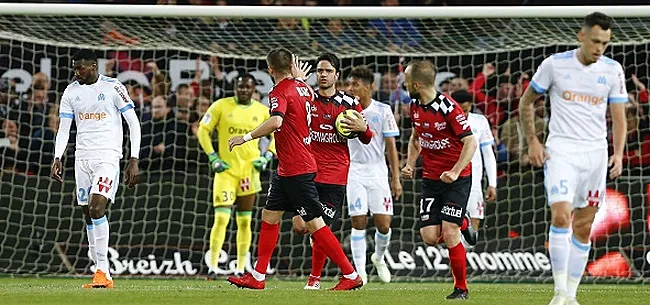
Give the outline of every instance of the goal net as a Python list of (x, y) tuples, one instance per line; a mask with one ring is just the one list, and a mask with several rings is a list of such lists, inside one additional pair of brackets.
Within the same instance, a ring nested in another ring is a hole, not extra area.
[[(80, 47), (97, 50), (100, 73), (117, 77), (127, 86), (143, 125), (142, 183), (132, 190), (120, 186), (115, 204), (109, 210), (111, 230), (109, 259), (115, 275), (201, 276), (208, 272), (206, 261), (212, 217), (212, 177), (195, 135), (197, 121), (214, 99), (234, 95), (234, 82), (239, 74), (248, 72), (256, 76), (258, 97), (264, 102), (273, 82), (266, 70), (265, 55), (273, 47), (284, 46), (306, 60), (314, 60), (320, 52), (331, 51), (343, 58), (342, 80), (355, 65), (367, 65), (376, 72), (375, 99), (392, 105), (402, 130), (398, 146), (403, 161), (411, 125), (404, 110), (409, 101), (402, 85), (402, 68), (411, 59), (424, 58), (435, 63), (439, 72), (435, 83), (441, 91), (468, 89), (476, 98), (476, 111), (485, 113), (494, 127), (499, 176), (497, 202), (485, 204), (479, 243), (467, 253), (468, 271), (474, 279), (550, 281), (550, 264), (546, 242), (550, 216), (545, 200), (542, 171), (531, 168), (522, 156), (521, 130), (516, 122), (518, 97), (541, 61), (551, 54), (577, 47), (576, 34), (583, 16), (595, 10), (590, 8), (331, 8), (286, 8), (54, 5), (0, 5), (0, 145), (2, 170), (0, 176), (0, 272), (15, 274), (91, 274), (82, 210), (76, 207), (76, 196), (84, 196), (74, 185), (74, 130), (65, 160), (65, 182), (60, 184), (49, 177), (61, 93), (73, 77), (70, 57)], [(605, 54), (624, 65), (631, 102), (628, 112), (628, 140), (623, 178), (608, 182), (607, 202), (597, 216), (592, 235), (593, 249), (587, 271), (591, 279), (642, 280), (650, 274), (648, 194), (649, 184), (650, 141), (648, 95), (645, 86), (649, 84), (650, 7), (599, 9), (616, 17), (612, 44)], [(421, 180), (403, 181), (404, 195), (395, 201), (392, 239), (386, 259), (392, 273), (403, 279), (424, 280), (450, 278), (446, 248), (424, 246), (416, 226)], [(291, 222), (285, 219), (270, 271), (283, 276), (303, 276), (309, 273), (311, 252), (308, 239), (291, 232)], [(232, 220), (216, 271), (224, 274), (233, 273), (236, 259), (235, 224)], [(256, 249), (261, 213), (271, 173), (262, 173), (263, 187), (254, 210), (252, 254)], [(333, 228), (349, 255), (350, 220), (346, 212)], [(151, 102), (157, 96), (169, 101), (169, 117), (161, 119)], [(337, 269), (329, 263), (326, 275), (336, 275)]]

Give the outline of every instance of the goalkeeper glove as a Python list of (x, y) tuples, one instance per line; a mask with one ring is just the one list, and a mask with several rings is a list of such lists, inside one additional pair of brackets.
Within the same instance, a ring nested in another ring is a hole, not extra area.
[(208, 156), (211, 167), (210, 167), (213, 172), (220, 173), (230, 168), (230, 166), (224, 161), (220, 159), (216, 152), (211, 152), (213, 153), (208, 154)]
[(273, 158), (273, 154), (268, 151), (263, 154), (257, 159), (253, 161), (253, 165), (255, 169), (259, 171), (263, 171), (266, 167), (271, 159)]

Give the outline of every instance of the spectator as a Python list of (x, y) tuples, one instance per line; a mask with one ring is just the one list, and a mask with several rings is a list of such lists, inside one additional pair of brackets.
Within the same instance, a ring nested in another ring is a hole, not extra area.
[(403, 104), (409, 104), (411, 100), (407, 92), (403, 89), (399, 87), (398, 75), (395, 72), (389, 71), (382, 75), (381, 80), (381, 85), (380, 90), (378, 93), (378, 100), (382, 102), (386, 103), (390, 105)]
[(468, 81), (462, 77), (458, 76), (459, 77), (455, 77), (450, 80), (450, 91), (453, 92), (461, 90), (465, 90), (467, 91), (469, 87)]
[[(423, 38), (417, 28), (417, 21), (410, 19), (400, 18), (402, 19), (374, 19), (369, 22), (369, 27), (368, 34), (379, 39), (380, 43), (386, 43), (389, 49), (394, 50), (404, 47), (411, 46), (409, 47), (419, 46)], [(399, 0), (385, 0), (380, 2), (382, 6), (399, 6)]]
[(202, 96), (198, 96), (200, 97), (197, 97), (195, 102), (196, 106), (196, 114), (199, 119), (199, 120), (194, 121), (191, 125), (192, 136), (196, 136), (197, 134), (199, 125), (199, 121), (207, 111), (210, 106), (212, 103), (212, 101)]
[(193, 122), (197, 120), (196, 116), (191, 113), (194, 107), (194, 101), (195, 97), (194, 92), (190, 86), (186, 84), (182, 84), (178, 86), (178, 87), (174, 95), (170, 96), (170, 104), (173, 108), (173, 116), (179, 118), (187, 122)]
[(130, 97), (134, 103), (136, 112), (141, 121), (151, 120), (151, 89), (140, 84), (136, 83), (127, 83), (126, 86)]
[(150, 76), (151, 90), (151, 96), (155, 97), (158, 96), (162, 96), (167, 97), (170, 93), (171, 81), (168, 75), (164, 72), (159, 69), (157, 63), (154, 61), (150, 61), (146, 65), (151, 72)]
[(4, 170), (19, 172), (27, 172), (27, 160), (28, 154), (26, 148), (29, 144), (29, 140), (27, 138), (20, 136), (18, 125), (16, 121), (8, 119), (0, 119), (0, 132), (1, 130), (0, 139), (0, 152), (2, 156), (1, 167)]
[(498, 87), (495, 97), (486, 94), (483, 90), (489, 77), (495, 73), (496, 69), (492, 63), (488, 63), (483, 65), (482, 71), (478, 73), (468, 88), (468, 92), (472, 93), (475, 99), (477, 108), (486, 115), (492, 126), (499, 126), (506, 117), (504, 109), (517, 109), (510, 106), (518, 106), (518, 100), (528, 83), (526, 73), (522, 74), (516, 86), (510, 83), (510, 67), (498, 78)]
[(325, 49), (330, 50), (349, 49), (356, 46), (358, 38), (351, 32), (347, 28), (346, 24), (340, 19), (335, 18), (327, 20), (327, 27), (317, 35), (317, 45)]
[(194, 96), (203, 96), (211, 100), (217, 100), (223, 93), (224, 89), (226, 89), (226, 83), (224, 79), (224, 75), (220, 68), (220, 59), (216, 56), (210, 56), (208, 63), (210, 67), (208, 78), (204, 78), (200, 67), (202, 62), (200, 57), (197, 58), (196, 65), (195, 76), (190, 84), (193, 90)]
[(141, 155), (144, 160), (143, 168), (168, 170), (174, 168), (184, 170), (184, 159), (186, 155), (189, 128), (187, 124), (176, 119), (168, 102), (161, 96), (157, 96), (152, 101), (152, 120), (148, 121), (142, 123), (142, 148)]
[(640, 129), (640, 106), (633, 100), (627, 104), (626, 110), (627, 126), (627, 139), (625, 153), (623, 162), (631, 166), (641, 166), (650, 164), (650, 134), (648, 134), (648, 130), (644, 130)]
[[(530, 163), (528, 158), (527, 151), (528, 149), (522, 127), (521, 127), (518, 116), (513, 116), (508, 119), (501, 127), (500, 139), (505, 145), (507, 149), (510, 161), (513, 162), (519, 161), (522, 166), (528, 165)], [(542, 144), (544, 141), (547, 122), (545, 118), (545, 96), (541, 95), (534, 103), (535, 111), (535, 116), (534, 120), (537, 136)]]

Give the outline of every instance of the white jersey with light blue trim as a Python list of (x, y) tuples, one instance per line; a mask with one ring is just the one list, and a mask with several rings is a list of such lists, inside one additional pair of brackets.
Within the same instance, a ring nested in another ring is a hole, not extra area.
[(100, 75), (96, 83), (88, 85), (81, 85), (76, 81), (67, 86), (62, 96), (59, 113), (60, 117), (74, 119), (77, 127), (75, 159), (122, 159), (123, 134), (121, 113), (134, 108), (133, 102), (130, 98), (124, 85), (117, 79)]
[(472, 188), (477, 188), (481, 189), (481, 184), (483, 176), (483, 162), (481, 150), (481, 147), (494, 144), (494, 139), (491, 128), (487, 119), (484, 115), (469, 112), (467, 118), (472, 132), (475, 136), (478, 148), (475, 151), (471, 161), (472, 165)]
[(383, 176), (387, 176), (388, 171), (386, 166), (385, 151), (385, 137), (399, 137), (399, 129), (396, 123), (392, 110), (390, 106), (377, 101), (373, 99), (368, 107), (363, 110), (362, 112), (368, 123), (373, 135), (371, 142), (367, 145), (362, 144), (359, 139), (353, 139), (348, 141), (348, 145), (350, 153), (351, 164), (382, 164), (381, 168), (386, 174)]
[(594, 150), (607, 149), (606, 111), (608, 103), (624, 103), (628, 101), (628, 97), (625, 85), (625, 76), (621, 65), (616, 61), (603, 55), (595, 63), (585, 66), (577, 59), (578, 49), (555, 54), (545, 59), (539, 66), (530, 83), (533, 89), (540, 94), (549, 91), (551, 106), (551, 115), (549, 125), (549, 135), (545, 145), (563, 151), (572, 150)]

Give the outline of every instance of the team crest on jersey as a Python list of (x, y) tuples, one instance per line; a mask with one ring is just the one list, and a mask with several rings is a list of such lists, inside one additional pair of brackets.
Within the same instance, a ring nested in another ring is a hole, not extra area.
[(253, 116), (252, 121), (254, 122), (258, 122), (258, 120), (257, 116)]
[(98, 96), (97, 100), (100, 101), (105, 101), (105, 97), (104, 93), (100, 93)]
[(418, 112), (414, 112), (413, 117), (414, 119), (418, 119), (419, 117), (419, 116)]
[(76, 95), (75, 102), (77, 102), (81, 101), (81, 99), (78, 95), (77, 97)]
[(599, 84), (606, 85), (606, 77), (604, 76), (599, 76), (597, 81), (598, 83)]
[(326, 120), (327, 120), (331, 119), (331, 115), (329, 114), (324, 114), (323, 118)]
[(425, 129), (430, 127), (430, 124), (428, 122), (424, 122), (423, 124), (423, 128), (425, 128)]

